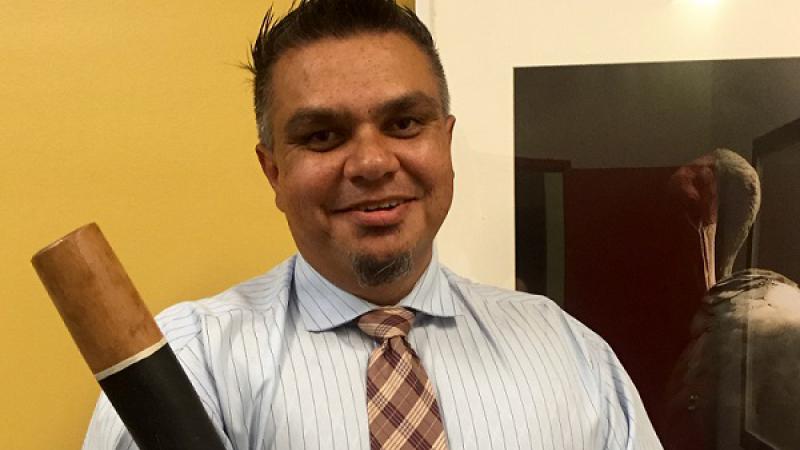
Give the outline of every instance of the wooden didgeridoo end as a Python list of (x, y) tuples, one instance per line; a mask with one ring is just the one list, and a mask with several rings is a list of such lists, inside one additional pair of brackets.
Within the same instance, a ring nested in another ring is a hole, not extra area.
[(107, 396), (141, 450), (177, 450), (181, 449), (220, 450), (224, 447), (191, 384), (157, 325), (98, 226), (93, 223), (76, 230), (39, 251), (32, 259), (33, 265), (84, 358)]

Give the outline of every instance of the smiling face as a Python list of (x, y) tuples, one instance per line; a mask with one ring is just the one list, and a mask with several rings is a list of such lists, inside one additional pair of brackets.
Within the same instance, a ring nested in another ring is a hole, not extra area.
[[(450, 147), (454, 118), (443, 114), (438, 84), (427, 57), (412, 40), (399, 33), (365, 33), (342, 39), (324, 39), (286, 53), (275, 63), (272, 82), (273, 102), (271, 111), (273, 135), (272, 148), (258, 147), (259, 160), (276, 194), (276, 204), (284, 212), (299, 251), (317, 271), (343, 289), (379, 304), (395, 303), (409, 292), (430, 261), (433, 240), (449, 209), (452, 199), (453, 174)], [(365, 280), (358, 267), (364, 266), (381, 272), (382, 267), (396, 268), (410, 262), (407, 271), (397, 271), (397, 276)]]

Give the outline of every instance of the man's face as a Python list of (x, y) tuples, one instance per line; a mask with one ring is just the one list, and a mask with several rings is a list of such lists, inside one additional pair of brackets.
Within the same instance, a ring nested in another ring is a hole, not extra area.
[(369, 298), (353, 269), (353, 259), (366, 258), (375, 261), (390, 261), (402, 254), (411, 255), (412, 267), (404, 286), (414, 282), (430, 260), (433, 240), (451, 205), (453, 176), (450, 148), (454, 117), (443, 115), (438, 84), (427, 57), (412, 40), (399, 33), (365, 33), (342, 39), (325, 39), (285, 53), (275, 64), (273, 73), (272, 148), (259, 147), (259, 156), (263, 169), (275, 191), (277, 205), (286, 215), (290, 229), (300, 252), (322, 274), (347, 290)]

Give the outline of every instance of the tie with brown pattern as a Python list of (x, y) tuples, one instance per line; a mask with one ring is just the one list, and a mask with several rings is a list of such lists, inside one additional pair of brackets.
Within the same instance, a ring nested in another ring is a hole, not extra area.
[(367, 372), (367, 397), (371, 450), (397, 450), (446, 449), (447, 443), (440, 412), (433, 387), (416, 354), (405, 339), (414, 321), (414, 312), (400, 307), (388, 307), (374, 310), (361, 316), (356, 323), (362, 331), (378, 340), (380, 344), (373, 351), (370, 357)]

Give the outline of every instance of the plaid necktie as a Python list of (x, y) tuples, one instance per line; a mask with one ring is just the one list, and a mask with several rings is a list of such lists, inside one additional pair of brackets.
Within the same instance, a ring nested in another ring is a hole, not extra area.
[(357, 322), (360, 329), (380, 342), (370, 356), (367, 372), (367, 397), (371, 450), (412, 450), (433, 449), (446, 450), (447, 444), (439, 408), (432, 385), (423, 368), (418, 357), (405, 338), (413, 323), (415, 313), (402, 307), (389, 307), (374, 310), (361, 316)]

